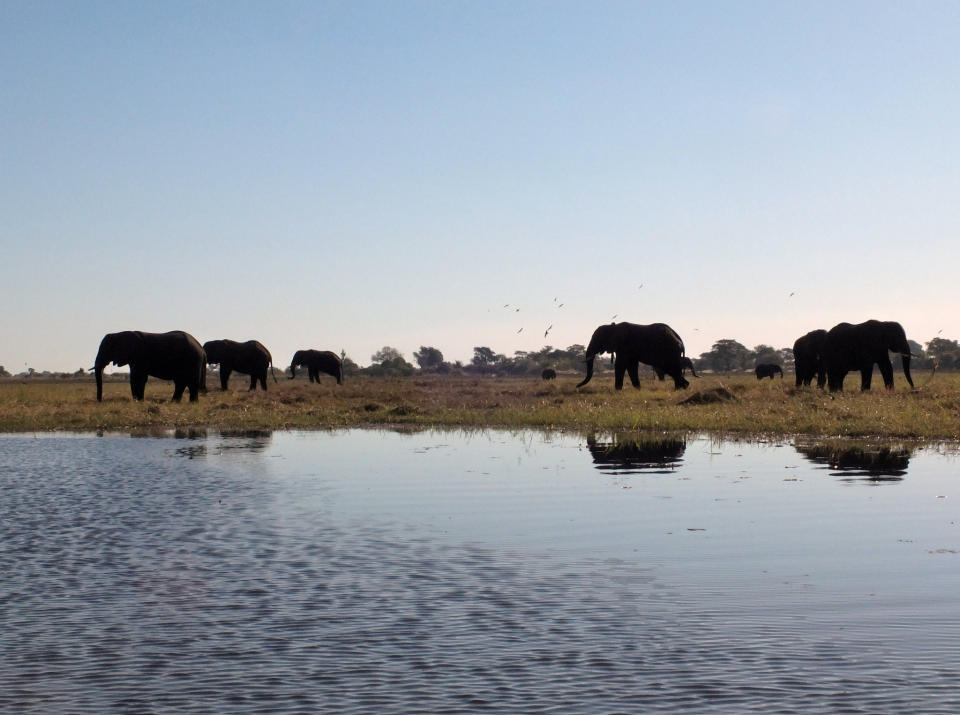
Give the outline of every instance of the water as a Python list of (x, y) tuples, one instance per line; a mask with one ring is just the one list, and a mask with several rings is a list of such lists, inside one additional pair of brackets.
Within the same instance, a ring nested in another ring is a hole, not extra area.
[(738, 443), (696, 438), (634, 442), (605, 435), (350, 431), (135, 438), (120, 436), (0, 436), (0, 710), (20, 712), (335, 712), (339, 713), (460, 712), (960, 712), (960, 523), (957, 455), (953, 448), (801, 442)]

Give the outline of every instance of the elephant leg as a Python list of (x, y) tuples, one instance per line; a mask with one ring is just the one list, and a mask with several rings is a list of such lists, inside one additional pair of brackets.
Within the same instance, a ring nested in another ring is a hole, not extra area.
[(230, 375), (232, 371), (230, 368), (225, 368), (221, 364), (220, 377), (221, 387), (225, 392), (228, 388), (228, 383)]
[(888, 356), (884, 354), (884, 359), (878, 361), (878, 366), (884, 381), (884, 384), (887, 389), (893, 389), (894, 385), (893, 368)]
[(628, 366), (627, 371), (629, 375), (633, 387), (639, 389), (640, 385), (638, 370), (639, 362), (634, 362)]
[(872, 376), (873, 370), (873, 365), (872, 363), (867, 366), (861, 366), (860, 370), (861, 374), (861, 390), (866, 391), (871, 389)]
[(266, 371), (265, 369), (261, 375), (260, 374), (259, 380), (261, 387), (263, 391), (267, 391)]
[(674, 373), (667, 373), (673, 378), (675, 386), (675, 390), (684, 389), (689, 386), (689, 382), (684, 378), (682, 370), (680, 370)]
[(175, 383), (175, 389), (172, 397), (172, 401), (176, 402), (180, 402), (182, 398), (183, 393), (186, 387), (186, 383), (178, 380)]
[(831, 372), (829, 375), (829, 392), (835, 392), (842, 391), (843, 387), (843, 383), (846, 373), (845, 371), (841, 372)]
[(142, 401), (145, 395), (145, 387), (148, 375), (144, 372), (136, 371), (131, 370), (130, 379), (131, 389), (132, 395), (135, 400)]
[(618, 359), (615, 363), (615, 390), (622, 390), (623, 386), (624, 376), (626, 369), (625, 363)]
[[(817, 374), (817, 386), (819, 389), (823, 389), (826, 382), (826, 375), (825, 371), (821, 369)], [(812, 378), (806, 382), (809, 385)]]
[(255, 374), (251, 374), (250, 377), (250, 382), (249, 386), (248, 391), (254, 391), (256, 388), (257, 381), (257, 377)]

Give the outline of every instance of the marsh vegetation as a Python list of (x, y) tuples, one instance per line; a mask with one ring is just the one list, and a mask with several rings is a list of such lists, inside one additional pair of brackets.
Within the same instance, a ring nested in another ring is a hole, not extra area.
[(357, 376), (338, 386), (332, 379), (314, 385), (303, 379), (270, 383), (268, 392), (248, 392), (241, 381), (226, 392), (211, 388), (197, 403), (170, 403), (170, 384), (150, 379), (143, 402), (132, 401), (129, 384), (120, 375), (105, 383), (103, 403), (97, 403), (93, 378), (66, 381), (0, 379), (0, 431), (115, 430), (201, 426), (225, 429), (288, 428), (323, 428), (396, 424), (435, 426), (547, 427), (584, 430), (711, 431), (739, 434), (807, 434), (833, 436), (882, 436), (912, 438), (960, 439), (960, 374), (919, 372), (916, 391), (907, 389), (900, 379), (893, 393), (880, 388), (862, 394), (852, 380), (844, 393), (833, 394), (813, 388), (794, 388), (789, 379), (758, 382), (753, 375), (708, 375), (692, 381), (689, 390), (674, 391), (672, 383), (643, 379), (641, 389), (614, 390), (611, 377), (600, 374), (587, 388), (575, 389), (581, 375), (563, 374), (548, 383), (537, 377), (431, 375), (401, 378)]

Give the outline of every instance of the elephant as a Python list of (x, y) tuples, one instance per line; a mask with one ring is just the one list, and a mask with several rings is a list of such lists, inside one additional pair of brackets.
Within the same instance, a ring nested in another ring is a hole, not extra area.
[(823, 350), (827, 335), (827, 330), (818, 329), (809, 332), (797, 339), (794, 344), (793, 349), (795, 364), (796, 386), (810, 385), (814, 376), (817, 376), (817, 387), (822, 389), (826, 381), (826, 373), (823, 358)]
[(899, 353), (905, 377), (911, 388), (915, 387), (910, 372), (911, 351), (902, 326), (894, 321), (869, 320), (861, 324), (839, 323), (828, 332), (823, 351), (824, 364), (828, 379), (828, 385), (831, 392), (842, 391), (845, 375), (852, 370), (859, 370), (861, 374), (861, 391), (870, 390), (874, 363), (878, 364), (886, 389), (893, 389), (893, 370), (888, 352)]
[(135, 400), (143, 400), (148, 376), (174, 381), (175, 388), (172, 400), (179, 402), (185, 389), (189, 389), (189, 400), (193, 402), (198, 400), (199, 389), (206, 389), (205, 380), (206, 355), (200, 343), (191, 335), (182, 331), (173, 331), (165, 333), (150, 333), (138, 331), (125, 331), (105, 335), (100, 344), (94, 367), (97, 389), (97, 400), (102, 402), (102, 381), (103, 369), (111, 362), (118, 366), (129, 365), (131, 393)]
[(556, 371), (551, 368), (546, 368), (542, 371), (541, 376), (544, 381), (556, 379), (557, 375)]
[(320, 382), (319, 376), (321, 372), (335, 377), (339, 386), (343, 380), (343, 372), (341, 358), (331, 351), (305, 350), (298, 350), (294, 355), (290, 365), (291, 375), (290, 379), (294, 379), (296, 366), (307, 366), (310, 382)]
[[(242, 343), (227, 339), (209, 341), (203, 344), (207, 364), (218, 364), (220, 368), (220, 379), (222, 390), (227, 390), (229, 377), (233, 371), (250, 375), (250, 391), (255, 390), (258, 382), (264, 391), (267, 391), (266, 379), (268, 367), (272, 370), (272, 356), (265, 346), (255, 340), (250, 340)], [(274, 382), (276, 377), (273, 372)]]
[(640, 362), (650, 365), (657, 371), (672, 376), (676, 389), (686, 388), (689, 384), (683, 373), (687, 366), (697, 376), (690, 361), (685, 361), (685, 348), (682, 340), (674, 330), (664, 323), (641, 325), (622, 322), (599, 326), (594, 332), (586, 350), (587, 373), (584, 380), (578, 384), (578, 388), (588, 383), (593, 375), (594, 360), (597, 354), (607, 352), (615, 354), (615, 389), (620, 390), (623, 386), (624, 374), (628, 373), (634, 387), (639, 389), (638, 367)]
[(755, 369), (755, 373), (758, 380), (768, 377), (772, 379), (776, 373), (780, 374), (781, 380), (783, 377), (783, 372), (781, 366), (774, 364), (758, 364)]

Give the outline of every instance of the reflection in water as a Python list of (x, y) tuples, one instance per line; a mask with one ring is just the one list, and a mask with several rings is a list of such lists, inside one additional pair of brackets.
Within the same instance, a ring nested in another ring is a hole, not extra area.
[(904, 444), (896, 443), (879, 444), (860, 441), (838, 440), (829, 440), (809, 443), (796, 443), (795, 448), (804, 458), (831, 471), (831, 476), (841, 477), (843, 481), (861, 481), (875, 484), (901, 481), (906, 474), (914, 448)]
[(660, 435), (642, 435), (635, 433), (620, 433), (609, 435), (601, 442), (594, 433), (587, 437), (587, 446), (592, 455), (595, 468), (607, 474), (657, 473), (669, 473), (675, 471), (682, 463), (682, 458), (686, 448), (686, 442), (684, 438)]
[(211, 454), (222, 454), (229, 451), (234, 451), (245, 454), (255, 454), (264, 452), (270, 445), (272, 440), (272, 430), (251, 430), (229, 431), (219, 433), (219, 441), (211, 447), (205, 429), (201, 434), (197, 434), (193, 431), (185, 431), (177, 430), (173, 435), (175, 439), (185, 439), (193, 443), (174, 449), (174, 454), (191, 459), (203, 458)]

